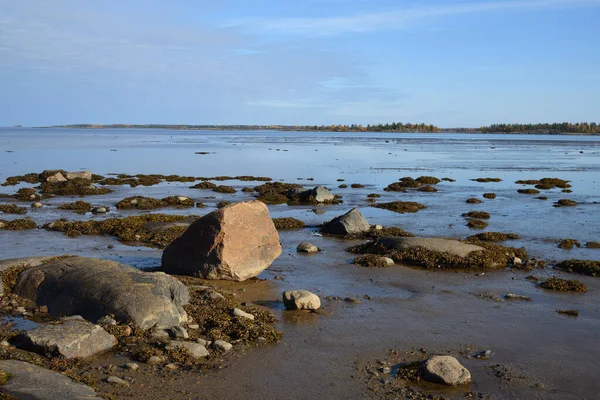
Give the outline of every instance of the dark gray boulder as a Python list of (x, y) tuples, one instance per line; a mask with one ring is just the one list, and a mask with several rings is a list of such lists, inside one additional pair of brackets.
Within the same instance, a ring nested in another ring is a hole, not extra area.
[(102, 400), (91, 387), (73, 381), (69, 378), (57, 372), (51, 371), (25, 362), (13, 360), (2, 360), (0, 363), (0, 370), (10, 377), (6, 382), (0, 386), (0, 392), (12, 396), (17, 399), (40, 400), (74, 399), (83, 400)]
[(47, 305), (51, 314), (60, 316), (71, 315), (80, 315), (91, 321), (96, 321), (103, 316), (111, 314), (119, 321), (123, 323), (133, 322), (135, 326), (145, 330), (152, 328), (164, 329), (187, 322), (187, 315), (183, 307), (190, 299), (187, 287), (175, 278), (160, 272), (152, 273), (140, 271), (132, 267), (112, 261), (89, 258), (72, 257), (55, 261), (36, 267), (31, 268), (21, 273), (13, 293), (34, 301), (38, 305)]
[(71, 317), (60, 320), (56, 323), (46, 324), (22, 333), (18, 338), (20, 347), (33, 350), (42, 354), (51, 354), (55, 356), (63, 356), (66, 358), (85, 358), (112, 349), (117, 343), (116, 338), (104, 330), (101, 326), (93, 324), (81, 318), (75, 318)]
[(357, 208), (354, 208), (342, 216), (337, 217), (330, 221), (324, 224), (321, 230), (324, 233), (342, 235), (362, 233), (370, 230), (370, 225), (363, 215)]

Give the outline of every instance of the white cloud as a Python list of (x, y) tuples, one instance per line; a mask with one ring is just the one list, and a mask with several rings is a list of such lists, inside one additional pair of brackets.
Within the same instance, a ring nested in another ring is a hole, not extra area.
[(253, 31), (276, 32), (287, 34), (313, 36), (336, 35), (382, 30), (392, 30), (405, 29), (420, 21), (432, 18), (457, 15), (492, 12), (508, 10), (538, 10), (559, 7), (600, 6), (600, 0), (511, 0), (509, 1), (487, 1), (446, 4), (391, 9), (372, 13), (364, 13), (347, 16), (316, 17), (304, 18), (299, 17), (289, 18), (259, 18), (231, 21), (223, 26), (231, 27), (246, 28)]

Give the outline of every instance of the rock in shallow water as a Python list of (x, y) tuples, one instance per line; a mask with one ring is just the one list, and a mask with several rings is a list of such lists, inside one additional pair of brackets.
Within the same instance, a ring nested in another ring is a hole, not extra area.
[(288, 310), (315, 310), (319, 309), (321, 305), (320, 298), (316, 295), (308, 291), (304, 290), (294, 290), (292, 291), (287, 291), (283, 293), (283, 302), (285, 306)]
[(165, 348), (168, 350), (179, 348), (183, 348), (187, 350), (190, 355), (195, 358), (201, 358), (206, 357), (210, 354), (203, 345), (198, 343), (193, 342), (179, 341), (171, 341)]
[(484, 248), (476, 245), (466, 244), (456, 240), (437, 238), (425, 238), (403, 237), (388, 237), (379, 239), (379, 243), (389, 250), (396, 250), (400, 251), (420, 247), (424, 248), (427, 250), (439, 253), (446, 252), (459, 257), (466, 257), (470, 252), (474, 251), (485, 250)]
[(143, 330), (152, 328), (165, 329), (183, 323), (187, 320), (187, 315), (183, 307), (190, 300), (188, 289), (177, 279), (163, 273), (153, 273), (143, 272), (132, 267), (112, 261), (79, 257), (70, 257), (48, 263), (22, 272), (13, 293), (34, 301), (39, 305), (47, 305), (50, 313), (56, 315), (81, 315), (93, 322), (106, 315), (111, 314), (119, 321), (126, 323), (130, 321)]
[(434, 356), (426, 360), (423, 366), (423, 378), (428, 381), (453, 386), (461, 386), (469, 384), (471, 381), (471, 374), (466, 368), (459, 363), (457, 359), (451, 356)]
[(270, 265), (281, 254), (282, 248), (279, 241), (279, 236), (269, 214), (267, 206), (258, 200), (233, 204), (208, 214), (191, 224), (184, 234), (167, 246), (162, 257), (162, 266), (166, 272), (190, 275), (210, 279), (217, 279), (243, 281), (256, 276)]
[(330, 221), (324, 224), (321, 230), (324, 233), (341, 235), (356, 234), (369, 231), (370, 229), (370, 225), (363, 215), (357, 208), (354, 208), (342, 216), (337, 217)]
[(301, 242), (297, 247), (297, 252), (306, 253), (318, 253), (319, 251), (318, 247), (310, 243), (306, 242)]

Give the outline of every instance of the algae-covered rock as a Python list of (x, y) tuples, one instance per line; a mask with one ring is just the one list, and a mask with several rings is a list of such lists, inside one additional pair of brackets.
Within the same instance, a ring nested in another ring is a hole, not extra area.
[(554, 266), (554, 268), (560, 270), (569, 272), (573, 272), (577, 273), (591, 276), (600, 277), (600, 261), (586, 260), (573, 259), (569, 260), (563, 261)]
[(418, 248), (423, 248), (430, 251), (438, 253), (446, 253), (460, 257), (465, 257), (470, 253), (474, 251), (483, 251), (484, 248), (474, 245), (461, 242), (456, 240), (437, 238), (394, 237), (387, 237), (379, 240), (379, 243), (388, 250), (398, 251), (407, 250)]
[(284, 217), (280, 218), (273, 218), (273, 222), (277, 230), (294, 229), (300, 229), (305, 227), (305, 223), (298, 219), (290, 217)]
[(413, 213), (426, 208), (426, 206), (416, 202), (393, 201), (395, 202), (383, 203), (372, 205), (372, 207), (383, 209), (399, 213), (406, 213), (408, 212)]
[(587, 292), (587, 286), (581, 282), (574, 280), (568, 280), (556, 277), (552, 277), (540, 283), (540, 287), (549, 290), (563, 292), (571, 291), (584, 293)]

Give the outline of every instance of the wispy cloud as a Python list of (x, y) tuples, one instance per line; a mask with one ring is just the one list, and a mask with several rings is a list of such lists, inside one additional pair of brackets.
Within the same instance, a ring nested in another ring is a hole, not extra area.
[(427, 19), (458, 15), (515, 10), (540, 10), (561, 7), (600, 7), (600, 0), (512, 0), (510, 1), (486, 1), (463, 3), (446, 4), (399, 8), (395, 8), (372, 13), (364, 13), (346, 16), (315, 17), (303, 18), (258, 18), (230, 21), (224, 26), (250, 29), (256, 31), (260, 31), (313, 36), (336, 35), (383, 30), (393, 30), (404, 29)]

